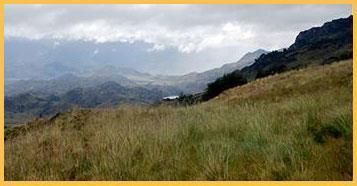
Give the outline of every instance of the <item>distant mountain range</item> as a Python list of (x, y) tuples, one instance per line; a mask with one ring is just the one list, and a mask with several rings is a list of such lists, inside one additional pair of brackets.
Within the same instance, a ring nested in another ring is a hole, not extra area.
[(181, 76), (161, 76), (138, 72), (134, 70), (130, 69), (107, 65), (103, 65), (103, 68), (90, 72), (86, 72), (86, 76), (76, 76), (71, 73), (66, 74), (50, 80), (34, 80), (6, 81), (5, 86), (5, 121), (10, 121), (16, 124), (16, 118), (21, 118), (21, 122), (26, 118), (40, 115), (47, 116), (76, 106), (83, 107), (101, 107), (114, 106), (125, 103), (148, 104), (155, 103), (165, 96), (176, 95), (180, 93), (195, 93), (204, 91), (207, 86), (207, 84), (226, 74), (233, 73), (239, 73), (250, 82), (258, 78), (293, 69), (301, 68), (311, 65), (322, 65), (345, 59), (352, 59), (352, 15), (350, 17), (336, 20), (326, 23), (320, 27), (313, 28), (302, 32), (298, 35), (295, 42), (288, 48), (277, 51), (270, 52), (260, 49), (254, 52), (248, 53), (237, 62), (224, 65), (222, 67), (199, 73), (192, 73)]
[(90, 73), (86, 76), (77, 76), (71, 73), (64, 74), (55, 79), (45, 80), (27, 80), (7, 81), (5, 84), (5, 110), (8, 123), (13, 123), (22, 122), (34, 116), (46, 116), (67, 110), (76, 106), (89, 108), (98, 107), (110, 107), (122, 104), (151, 104), (160, 101), (164, 96), (177, 95), (181, 93), (191, 93), (203, 91), (208, 83), (225, 74), (244, 67), (254, 62), (254, 60), (262, 54), (267, 53), (265, 50), (260, 49), (246, 54), (237, 62), (224, 65), (220, 68), (213, 69), (202, 73), (192, 73), (181, 76), (161, 76), (142, 73), (129, 68), (121, 68), (113, 66), (106, 66)]
[[(162, 51), (149, 51), (153, 46), (147, 43), (138, 41), (132, 43), (121, 41), (100, 43), (91, 41), (59, 39), (28, 39), (20, 37), (15, 37), (7, 36), (4, 41), (5, 59), (5, 81), (9, 82), (19, 80), (44, 80), (55, 79), (66, 74), (74, 74), (77, 76), (90, 76), (104, 69), (106, 71), (113, 67), (116, 71), (116, 73), (125, 77), (129, 76), (137, 71), (141, 72), (145, 72), (156, 75), (182, 75), (193, 71), (202, 72), (210, 69), (216, 66), (217, 62), (232, 62), (237, 61), (238, 57), (233, 51), (230, 55), (228, 51), (221, 49), (206, 49), (200, 52), (183, 53), (174, 48), (169, 47)], [(213, 51), (224, 54), (228, 59), (223, 59), (219, 56), (213, 55)]]
[(89, 73), (85, 76), (77, 76), (71, 73), (69, 73), (62, 75), (57, 78), (48, 80), (28, 80), (6, 81), (5, 86), (5, 95), (10, 96), (25, 93), (33, 93), (42, 95), (51, 94), (62, 94), (74, 88), (84, 88), (98, 86), (108, 81), (112, 81), (126, 87), (143, 87), (149, 89), (160, 89), (164, 94), (169, 95), (182, 93), (191, 93), (203, 91), (207, 84), (226, 73), (228, 73), (254, 63), (254, 60), (262, 54), (269, 52), (261, 49), (260, 49), (258, 51), (250, 52), (245, 55), (237, 62), (226, 64), (219, 68), (214, 69), (201, 73), (192, 73), (181, 76), (167, 76), (153, 75), (146, 73), (142, 73), (129, 68), (110, 66), (106, 66)]

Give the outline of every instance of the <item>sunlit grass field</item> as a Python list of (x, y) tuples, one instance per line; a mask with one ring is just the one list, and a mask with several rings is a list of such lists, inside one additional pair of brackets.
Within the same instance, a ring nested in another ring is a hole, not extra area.
[(12, 129), (6, 132), (5, 149), (5, 180), (352, 180), (352, 60), (327, 65), (310, 67), (264, 78), (240, 87), (231, 89), (221, 94), (213, 100), (193, 106), (181, 107), (167, 106), (124, 106), (114, 109), (95, 109), (89, 110), (79, 109), (63, 114), (52, 120), (36, 120), (26, 127)]

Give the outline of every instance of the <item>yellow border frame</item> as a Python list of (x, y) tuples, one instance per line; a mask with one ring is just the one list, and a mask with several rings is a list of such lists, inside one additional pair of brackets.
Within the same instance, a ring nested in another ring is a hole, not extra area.
[(84, 181), (15, 181), (4, 181), (4, 140), (1, 140), (0, 145), (1, 158), (0, 161), (0, 185), (13, 186), (22, 186), (29, 185), (44, 186), (75, 185), (77, 186), (85, 184), (90, 186), (97, 185), (109, 185), (113, 186), (132, 185), (138, 186), (142, 185), (153, 186), (173, 185), (175, 186), (192, 185), (219, 186), (228, 185), (235, 186), (239, 185), (260, 186), (266, 185), (293, 186), (301, 185), (318, 186), (357, 186), (357, 141), (356, 110), (357, 102), (355, 98), (357, 97), (356, 87), (357, 83), (356, 80), (357, 67), (355, 63), (357, 58), (356, 50), (356, 39), (357, 29), (356, 25), (357, 5), (357, 1), (349, 0), (342, 0), (340, 1), (334, 0), (253, 0), (3, 0), (0, 4), (0, 57), (1, 55), (0, 63), (0, 87), (1, 85), (0, 94), (1, 97), (0, 102), (0, 139), (4, 139), (4, 6), (7, 4), (352, 4), (352, 14), (354, 15), (353, 24), (353, 50), (354, 48), (353, 57), (353, 130), (353, 181)]

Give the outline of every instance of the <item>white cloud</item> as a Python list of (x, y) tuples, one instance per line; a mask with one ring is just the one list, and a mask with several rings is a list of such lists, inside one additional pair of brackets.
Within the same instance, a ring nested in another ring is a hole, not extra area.
[(264, 48), (268, 49), (285, 47), (292, 42), (299, 31), (315, 26), (332, 19), (351, 14), (351, 5), (346, 5), (114, 5), (5, 5), (5, 37), (24, 37), (32, 39), (52, 38), (59, 39), (92, 41), (97, 43), (110, 42), (118, 42), (133, 43), (138, 41), (153, 44), (147, 52), (160, 51), (170, 48), (174, 48), (183, 53), (199, 52), (207, 49), (228, 47), (247, 48)]
[(166, 27), (163, 25), (114, 25), (109, 23), (104, 20), (93, 20), (95, 21), (81, 23), (69, 26), (61, 29), (51, 30), (43, 32), (34, 28), (28, 29), (22, 29), (22, 27), (18, 27), (14, 28), (10, 27), (6, 29), (6, 36), (25, 36), (32, 39), (53, 38), (57, 39), (80, 40), (91, 41), (99, 43), (110, 42), (125, 42), (132, 43), (138, 41), (142, 41), (153, 45), (154, 46), (147, 51), (165, 50), (164, 49), (169, 47), (176, 48), (181, 52), (185, 53), (198, 52), (208, 48), (216, 48), (235, 45), (239, 44), (240, 41), (249, 39), (255, 36), (254, 35), (253, 31), (249, 29), (243, 30), (239, 24), (230, 22), (219, 25), (217, 27), (211, 26), (200, 26), (187, 29), (178, 29), (174, 30)]

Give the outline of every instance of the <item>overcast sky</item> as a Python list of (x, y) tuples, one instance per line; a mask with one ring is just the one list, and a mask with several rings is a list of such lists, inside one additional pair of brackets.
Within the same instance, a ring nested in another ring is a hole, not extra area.
[[(260, 48), (270, 50), (287, 47), (292, 44), (299, 32), (315, 26), (320, 26), (325, 22), (336, 18), (347, 17), (352, 13), (352, 5), (5, 5), (5, 37), (22, 37), (32, 39), (50, 38), (72, 40), (82, 40), (100, 43), (111, 42), (119, 42), (130, 43), (139, 42), (148, 43), (147, 52), (163, 52), (174, 49), (179, 53), (186, 56), (183, 64), (187, 65), (192, 64), (192, 70), (201, 71), (194, 64), (204, 66), (201, 70), (219, 66), (224, 63), (232, 62), (246, 53)], [(197, 55), (206, 55), (205, 62), (197, 61)], [(182, 73), (191, 70), (188, 68), (183, 68)], [(189, 55), (193, 56), (190, 61)]]

